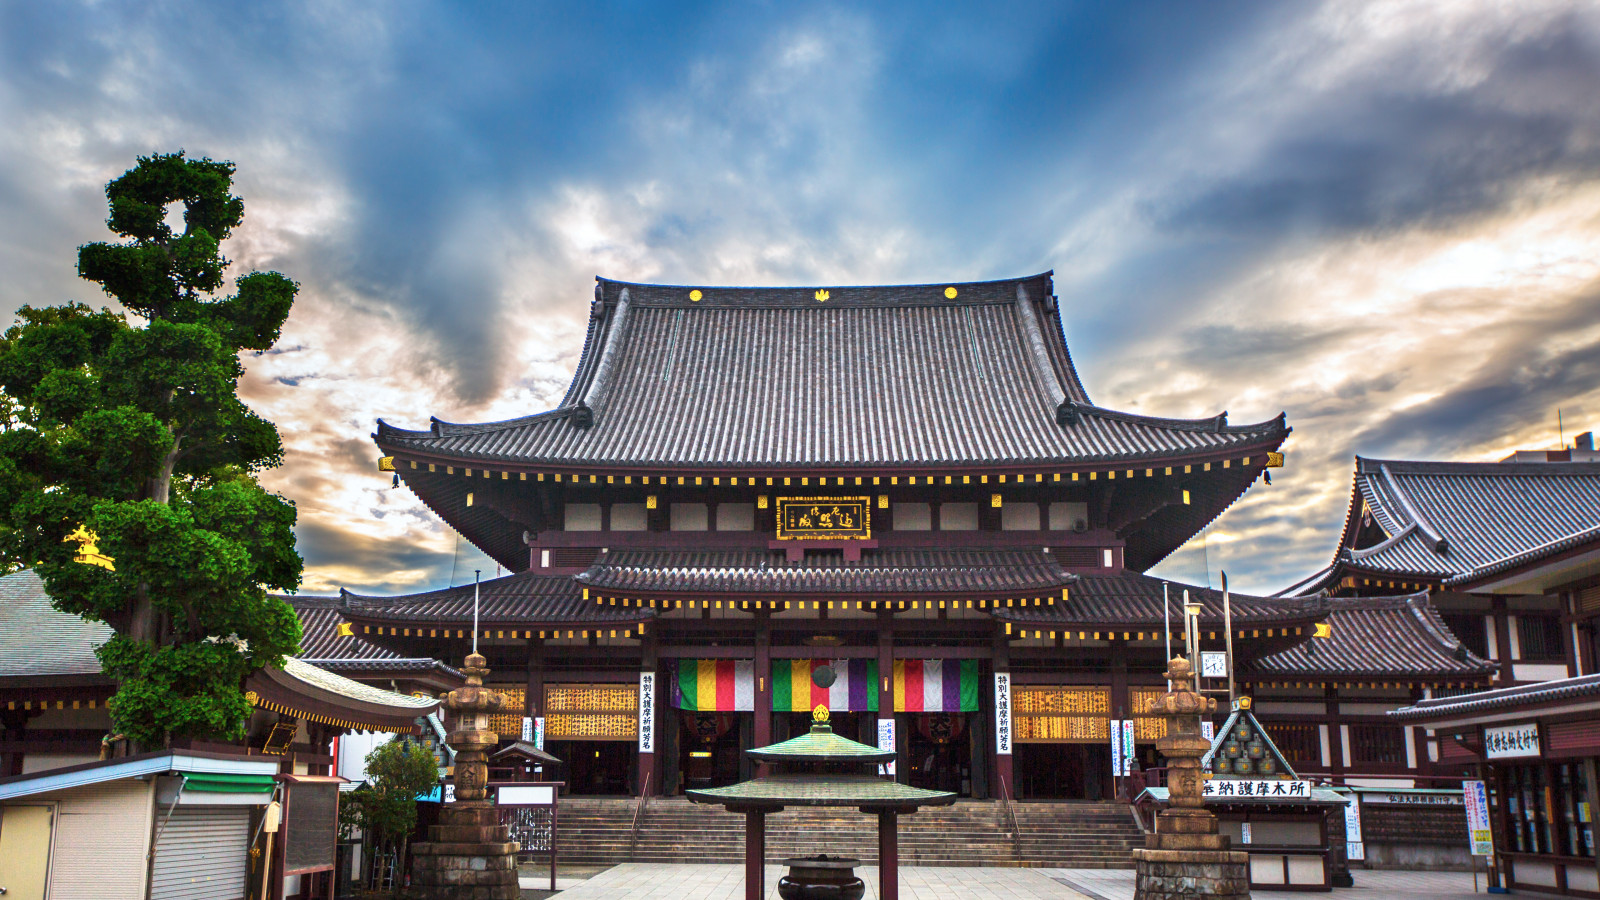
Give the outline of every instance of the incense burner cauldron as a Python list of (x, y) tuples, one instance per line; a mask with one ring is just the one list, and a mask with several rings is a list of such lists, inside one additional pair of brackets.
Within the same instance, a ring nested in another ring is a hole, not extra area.
[(852, 870), (861, 863), (858, 859), (820, 855), (784, 860), (790, 871), (778, 882), (778, 891), (782, 900), (860, 900), (865, 894), (865, 884)]

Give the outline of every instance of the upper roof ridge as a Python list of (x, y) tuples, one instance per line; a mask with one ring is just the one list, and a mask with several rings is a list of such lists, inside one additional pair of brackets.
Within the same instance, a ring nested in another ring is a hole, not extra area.
[(1428, 521), (1411, 501), (1407, 494), (1400, 486), (1398, 480), (1394, 477), (1387, 464), (1380, 464), (1380, 469), (1385, 485), (1399, 502), (1410, 520), (1429, 540), (1433, 550), (1442, 555), (1448, 551), (1448, 544), (1442, 536)]
[(633, 302), (649, 307), (678, 306), (689, 308), (799, 308), (820, 310), (845, 306), (949, 306), (1013, 302), (1017, 286), (1040, 283), (1049, 295), (1053, 270), (1034, 275), (983, 281), (957, 281), (915, 284), (874, 285), (815, 284), (811, 285), (757, 286), (636, 283), (596, 277), (596, 303), (615, 304), (625, 291)]

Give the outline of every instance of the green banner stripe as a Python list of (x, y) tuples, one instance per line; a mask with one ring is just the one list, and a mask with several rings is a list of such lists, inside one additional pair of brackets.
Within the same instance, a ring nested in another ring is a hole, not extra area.
[(698, 703), (698, 663), (694, 660), (679, 660), (678, 667), (679, 686), (682, 699), (682, 708), (689, 711), (698, 711), (700, 707)]
[(960, 709), (964, 712), (970, 712), (979, 710), (979, 682), (978, 661), (973, 659), (962, 659), (960, 663)]
[(771, 708), (776, 711), (789, 711), (792, 706), (792, 660), (786, 659), (781, 659), (772, 661), (772, 691)]

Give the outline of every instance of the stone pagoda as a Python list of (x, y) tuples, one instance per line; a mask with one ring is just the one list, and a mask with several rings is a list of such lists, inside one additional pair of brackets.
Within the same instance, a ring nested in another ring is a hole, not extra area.
[(1135, 900), (1189, 900), (1193, 898), (1248, 899), (1250, 892), (1248, 853), (1230, 849), (1228, 837), (1219, 834), (1216, 817), (1204, 807), (1201, 761), (1213, 744), (1200, 733), (1200, 719), (1215, 712), (1215, 701), (1193, 690), (1194, 676), (1190, 662), (1180, 656), (1171, 660), (1166, 674), (1172, 681), (1172, 690), (1159, 699), (1153, 710), (1164, 713), (1169, 731), (1156, 744), (1168, 764), (1169, 806), (1157, 815), (1155, 832), (1146, 836), (1147, 848), (1133, 850), (1137, 875)]
[(440, 810), (439, 824), (429, 827), (429, 841), (411, 845), (414, 859), (409, 897), (415, 900), (517, 900), (520, 896), (516, 866), (519, 844), (510, 840), (509, 826), (499, 824), (496, 806), (487, 799), (487, 752), (496, 746), (499, 737), (488, 729), (488, 717), (508, 706), (503, 695), (483, 687), (483, 680), (489, 673), (485, 658), (475, 652), (468, 656), (462, 670), (467, 679), (466, 685), (449, 693), (443, 705), (453, 714), (455, 727), (446, 740), (455, 752), (455, 797)]

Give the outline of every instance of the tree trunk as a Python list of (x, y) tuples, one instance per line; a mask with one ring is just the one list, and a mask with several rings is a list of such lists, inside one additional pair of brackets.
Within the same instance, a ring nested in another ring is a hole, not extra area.
[(158, 472), (147, 481), (146, 498), (165, 505), (169, 502), (171, 482), (176, 463), (181, 454), (183, 435), (175, 435), (172, 446), (163, 458)]

